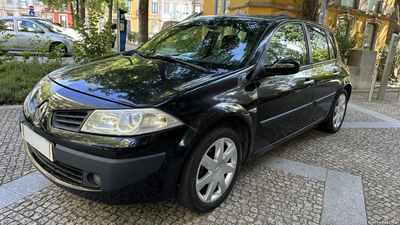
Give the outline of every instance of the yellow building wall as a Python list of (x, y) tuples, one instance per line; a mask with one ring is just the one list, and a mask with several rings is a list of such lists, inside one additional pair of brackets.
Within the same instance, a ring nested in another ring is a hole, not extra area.
[[(385, 44), (387, 34), (389, 26), (389, 19), (382, 18), (378, 18), (382, 23), (381, 31), (378, 33), (377, 38), (376, 45), (374, 50), (377, 51)], [(358, 31), (362, 36), (365, 29), (365, 23), (367, 19), (374, 18), (374, 17), (366, 15), (361, 15), (354, 13), (350, 13), (350, 15), (354, 16), (356, 19), (355, 25), (351, 32), (353, 34), (354, 34)], [(345, 12), (339, 11), (329, 11), (325, 25), (331, 28), (337, 27), (336, 26), (336, 17), (338, 14), (342, 14)], [(361, 40), (361, 42), (359, 48), (363, 44)]]
[[(132, 0), (132, 12), (128, 13), (125, 14), (125, 18), (129, 20), (131, 20), (132, 31), (138, 32), (139, 28), (138, 19), (139, 18), (137, 14), (136, 16), (136, 13), (138, 9), (138, 1), (140, 0)], [(160, 18), (161, 8), (159, 7), (158, 14), (152, 14), (151, 11), (151, 0), (149, 0), (149, 9), (148, 13), (149, 17), (148, 24), (148, 32), (150, 35), (151, 29), (151, 21), (154, 20), (158, 21), (159, 27), (160, 25)], [(118, 16), (114, 12), (113, 17), (115, 18)], [(159, 5), (160, 7), (161, 1), (161, 0), (159, 0)]]
[[(275, 12), (285, 10), (281, 8), (267, 7), (244, 7), (239, 9), (245, 11), (245, 14), (255, 14), (270, 15), (274, 15)], [(230, 6), (240, 5), (252, 2), (257, 2), (274, 3), (293, 7), (298, 8), (294, 2), (285, 0), (230, 0)], [(385, 42), (388, 29), (389, 25), (389, 19), (383, 18), (377, 18), (383, 22), (381, 30), (378, 34), (375, 49), (376, 52)], [(355, 27), (352, 31), (354, 33), (358, 30), (363, 33), (363, 31), (365, 28), (365, 23), (366, 19), (374, 18), (373, 16), (365, 15), (360, 15), (357, 13), (351, 13), (354, 17), (358, 17)], [(345, 13), (345, 11), (333, 10), (327, 10), (327, 15), (325, 21), (325, 26), (331, 27), (333, 23), (336, 25), (336, 15)], [(214, 15), (214, 10), (215, 0), (204, 0), (204, 15)], [(293, 14), (297, 17), (301, 16), (301, 12), (294, 10), (286, 10)], [(390, 5), (394, 5), (395, 0), (386, 0), (385, 2)], [(230, 14), (233, 14), (236, 10), (235, 8), (234, 10), (230, 10)], [(298, 1), (299, 6), (301, 6), (302, 1)], [(362, 40), (360, 44), (362, 45)]]

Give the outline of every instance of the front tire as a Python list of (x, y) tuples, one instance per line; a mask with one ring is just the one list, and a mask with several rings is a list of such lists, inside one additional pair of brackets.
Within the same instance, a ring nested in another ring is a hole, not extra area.
[(211, 211), (220, 205), (227, 197), (231, 191), (235, 183), (240, 170), (240, 166), (242, 151), (239, 138), (235, 131), (226, 127), (215, 127), (206, 133), (195, 145), (191, 155), (189, 155), (182, 170), (182, 174), (177, 194), (177, 199), (180, 204), (194, 211), (201, 212), (207, 212)]
[(318, 127), (322, 130), (331, 133), (336, 133), (341, 127), (343, 123), (345, 115), (347, 108), (348, 96), (347, 91), (343, 89), (336, 100), (327, 120), (319, 125)]

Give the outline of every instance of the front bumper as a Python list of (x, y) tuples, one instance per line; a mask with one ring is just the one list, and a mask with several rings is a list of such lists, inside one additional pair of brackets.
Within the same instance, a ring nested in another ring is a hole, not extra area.
[[(25, 149), (28, 156), (36, 168), (52, 181), (63, 186), (73, 189), (85, 191), (104, 192), (123, 188), (139, 181), (156, 172), (161, 166), (164, 161), (166, 153), (164, 152), (147, 156), (127, 159), (111, 159), (97, 156), (85, 153), (60, 145), (55, 145), (55, 160), (52, 162), (38, 152), (35, 148), (25, 141), (24, 142)], [(100, 184), (96, 184), (93, 180), (93, 174), (96, 174), (100, 179)]]

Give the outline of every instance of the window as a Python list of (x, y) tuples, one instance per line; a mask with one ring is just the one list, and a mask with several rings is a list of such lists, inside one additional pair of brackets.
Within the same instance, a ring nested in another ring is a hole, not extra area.
[(329, 54), (327, 40), (324, 31), (316, 27), (307, 25), (307, 29), (310, 37), (310, 42), (312, 50), (313, 62), (314, 63), (316, 63), (324, 61), (329, 60)]
[(171, 16), (171, 19), (181, 20), (180, 19), (179, 4), (180, 3), (174, 3), (173, 6), (173, 12)]
[(215, 14), (229, 14), (229, 9), (228, 9), (230, 5), (230, 0), (215, 0), (214, 13)]
[(366, 6), (367, 11), (375, 12), (378, 13), (379, 11), (380, 2), (377, 0), (368, 0), (367, 3), (367, 8)]
[(356, 6), (356, 0), (341, 0), (341, 1), (340, 5), (343, 6), (353, 8), (357, 7)]
[(363, 49), (373, 50), (375, 31), (375, 25), (370, 23), (366, 25), (366, 29), (364, 35), (363, 45)]
[(277, 60), (282, 59), (294, 59), (299, 61), (301, 65), (306, 65), (307, 61), (307, 55), (306, 44), (303, 31), (301, 24), (287, 24), (279, 28), (267, 46), (268, 62), (270, 65), (274, 64)]
[(60, 15), (59, 19), (59, 23), (64, 27), (68, 27), (67, 16), (68, 15)]
[(331, 35), (328, 31), (327, 33), (329, 48), (329, 53), (330, 59), (334, 59), (337, 58), (336, 54), (336, 50), (333, 37), (332, 34)]
[(188, 4), (184, 4), (183, 7), (183, 13), (184, 15), (188, 15), (189, 13), (189, 5)]
[(151, 13), (154, 14), (158, 14), (158, 0), (151, 0)]
[(13, 4), (13, 0), (6, 0), (6, 4)]
[(163, 11), (165, 13), (170, 13), (170, 3), (168, 2), (164, 2)]
[(6, 30), (6, 31), (9, 30), (14, 31), (14, 24), (13, 19), (2, 19), (4, 20), (0, 20), (0, 30), (3, 30), (1, 31)]
[(33, 5), (40, 5), (40, 1), (36, 0), (33, 0)]
[(49, 21), (54, 22), (53, 18), (53, 14), (46, 14), (46, 19), (51, 20)]
[(349, 21), (348, 21), (344, 19), (340, 19), (339, 21), (338, 30), (337, 30), (341, 35), (342, 36), (346, 36), (349, 32)]
[(127, 10), (130, 14), (132, 11), (132, 1), (128, 1), (126, 2)]
[(42, 29), (35, 24), (31, 22), (26, 21), (22, 21), (18, 20), (17, 22), (18, 26), (18, 31), (27, 32), (37, 32), (41, 33), (43, 32)]

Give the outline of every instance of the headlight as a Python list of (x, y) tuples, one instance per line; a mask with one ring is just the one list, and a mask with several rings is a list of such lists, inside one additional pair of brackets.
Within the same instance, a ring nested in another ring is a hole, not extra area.
[(81, 129), (82, 132), (123, 136), (128, 136), (149, 133), (171, 128), (182, 125), (184, 124), (174, 117), (158, 109), (130, 109), (128, 110), (95, 110), (86, 121)]

